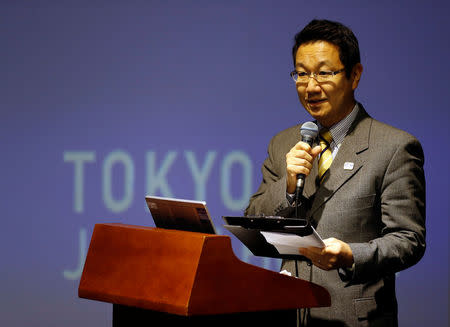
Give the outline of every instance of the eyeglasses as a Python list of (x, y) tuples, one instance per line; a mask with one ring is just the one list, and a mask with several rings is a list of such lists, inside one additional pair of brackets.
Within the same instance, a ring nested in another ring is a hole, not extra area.
[(320, 71), (316, 73), (314, 72), (308, 73), (310, 72), (301, 72), (295, 71), (295, 70), (290, 73), (290, 75), (293, 79), (295, 82), (304, 83), (308, 83), (310, 78), (314, 78), (318, 83), (325, 82), (330, 80), (336, 75), (344, 71), (346, 69), (344, 68), (341, 69), (336, 71)]

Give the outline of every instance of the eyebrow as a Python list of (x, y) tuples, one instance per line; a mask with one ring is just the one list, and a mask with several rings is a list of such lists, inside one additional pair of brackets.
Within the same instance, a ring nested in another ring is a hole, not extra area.
[[(323, 60), (319, 62), (318, 61), (318, 65), (319, 67), (325, 65), (331, 66), (332, 65), (330, 61), (328, 60)], [(295, 65), (295, 69), (296, 68), (300, 67), (305, 68), (303, 64), (302, 63), (298, 63)]]

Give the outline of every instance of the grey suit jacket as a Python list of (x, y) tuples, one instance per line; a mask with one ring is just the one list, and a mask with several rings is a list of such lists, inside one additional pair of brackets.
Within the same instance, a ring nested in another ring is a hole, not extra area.
[[(300, 278), (322, 285), (331, 293), (332, 307), (311, 309), (309, 325), (326, 326), (397, 326), (397, 304), (395, 294), (395, 273), (418, 262), (425, 252), (425, 184), (423, 167), (424, 159), (421, 145), (412, 135), (372, 119), (360, 104), (360, 110), (341, 146), (322, 184), (318, 183), (316, 159), (310, 174), (305, 181), (303, 207), (306, 216), (323, 238), (335, 237), (349, 244), (353, 253), (355, 268), (354, 273), (344, 277), (336, 270), (326, 271), (299, 261)], [(268, 156), (262, 167), (263, 180), (257, 192), (253, 195), (245, 212), (246, 215), (279, 215), (292, 218), (295, 212), (286, 199), (286, 153), (300, 140), (299, 125), (283, 131), (272, 138), (268, 150)], [(294, 273), (294, 261), (283, 261), (282, 268)]]

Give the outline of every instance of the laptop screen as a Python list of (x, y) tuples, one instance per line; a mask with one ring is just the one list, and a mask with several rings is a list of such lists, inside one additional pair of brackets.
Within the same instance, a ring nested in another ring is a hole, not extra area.
[(161, 228), (204, 233), (212, 234), (216, 234), (215, 229), (205, 202), (181, 199), (170, 198), (151, 196), (145, 196), (146, 202), (154, 221), (156, 227)]

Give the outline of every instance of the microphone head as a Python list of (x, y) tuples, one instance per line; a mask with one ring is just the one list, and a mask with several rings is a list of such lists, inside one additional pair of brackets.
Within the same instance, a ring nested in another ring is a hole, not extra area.
[(318, 126), (313, 122), (306, 122), (301, 126), (300, 131), (300, 133), (302, 137), (303, 140), (312, 140), (316, 138), (318, 134)]

